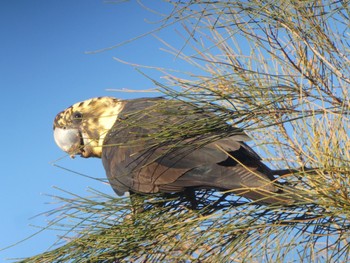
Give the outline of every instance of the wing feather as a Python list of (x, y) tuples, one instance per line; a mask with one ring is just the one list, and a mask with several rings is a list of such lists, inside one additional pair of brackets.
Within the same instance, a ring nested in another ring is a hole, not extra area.
[[(179, 126), (197, 121), (207, 116), (202, 113), (196, 114), (191, 107), (183, 103), (173, 102), (158, 98), (133, 100), (126, 103), (116, 122), (104, 141), (102, 160), (113, 189), (120, 195), (129, 190), (146, 193), (154, 193), (164, 189), (180, 191), (186, 186), (175, 183), (179, 178), (195, 169), (204, 169), (206, 174), (219, 163), (223, 163), (228, 159), (228, 155), (240, 153), (245, 155), (252, 162), (260, 160), (259, 156), (243, 142), (250, 139), (242, 130), (234, 128), (237, 134), (231, 133), (231, 136), (210, 142), (210, 138), (213, 134), (200, 135), (188, 138), (180, 135), (178, 139), (173, 141), (166, 140), (167, 136), (162, 137), (162, 133), (168, 133), (174, 131), (174, 125)], [(229, 130), (230, 125), (225, 124)], [(187, 114), (189, 112), (194, 114)]]

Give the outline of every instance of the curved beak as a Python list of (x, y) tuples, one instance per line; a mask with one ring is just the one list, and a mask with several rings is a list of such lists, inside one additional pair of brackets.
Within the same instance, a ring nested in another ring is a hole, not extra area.
[(73, 158), (75, 157), (73, 156), (81, 152), (81, 138), (80, 131), (77, 129), (69, 129), (55, 128), (54, 131), (54, 139), (56, 143), (61, 149), (71, 155), (69, 156)]

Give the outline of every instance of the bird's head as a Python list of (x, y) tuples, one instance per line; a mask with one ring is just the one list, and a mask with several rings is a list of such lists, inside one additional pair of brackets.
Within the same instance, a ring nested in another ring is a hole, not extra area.
[(91, 157), (101, 157), (103, 142), (108, 132), (112, 127), (117, 119), (118, 113), (122, 110), (124, 103), (117, 99), (110, 97), (99, 97), (80, 102), (75, 104), (56, 115), (53, 126), (54, 132), (54, 138), (56, 143), (62, 150), (66, 152), (72, 157), (79, 155), (86, 158)]

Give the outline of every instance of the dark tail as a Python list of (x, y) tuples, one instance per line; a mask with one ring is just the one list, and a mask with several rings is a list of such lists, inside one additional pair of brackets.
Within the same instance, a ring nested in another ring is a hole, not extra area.
[(256, 203), (293, 205), (298, 199), (298, 198), (293, 188), (277, 181), (279, 179), (273, 176), (281, 176), (293, 173), (293, 170), (271, 170), (266, 167), (263, 172), (261, 169), (246, 167), (240, 165), (227, 167), (214, 164), (207, 166), (195, 168), (186, 173), (173, 183), (170, 185), (179, 186), (185, 188), (189, 187), (202, 188), (211, 188), (231, 192), (249, 199), (256, 201)]

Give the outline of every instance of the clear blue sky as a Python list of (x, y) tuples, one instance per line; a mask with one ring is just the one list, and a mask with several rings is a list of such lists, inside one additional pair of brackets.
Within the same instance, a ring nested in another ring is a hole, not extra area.
[[(20, 1), (2, 0), (0, 4), (0, 31), (1, 35), (0, 48), (0, 87), (1, 101), (0, 105), (1, 125), (1, 168), (0, 199), (1, 205), (0, 228), (0, 248), (10, 245), (39, 230), (29, 225), (45, 226), (45, 216), (29, 219), (38, 214), (55, 208), (54, 200), (45, 194), (56, 195), (61, 194), (53, 186), (84, 195), (90, 195), (86, 191), (89, 186), (112, 194), (112, 190), (106, 186), (55, 167), (51, 163), (64, 155), (54, 143), (52, 132), (52, 121), (57, 113), (73, 103), (93, 97), (109, 95), (122, 98), (148, 96), (149, 94), (136, 93), (110, 92), (105, 89), (146, 89), (154, 87), (151, 81), (140, 74), (132, 67), (115, 61), (113, 57), (140, 64), (172, 67), (178, 63), (172, 56), (159, 50), (163, 45), (152, 37), (147, 37), (116, 49), (96, 54), (86, 54), (86, 51), (91, 51), (112, 46), (153, 29), (159, 25), (146, 23), (145, 18), (155, 22), (159, 17), (143, 9), (134, 1), (117, 4), (107, 4), (100, 0), (44, 0)], [(0, 253), (0, 262), (5, 262), (6, 258), (30, 256), (44, 251), (53, 243), (58, 233), (51, 231), (46, 231), (32, 239)], [(92, 160), (63, 158), (57, 164), (73, 170), (97, 177), (105, 176), (101, 162), (97, 159)], [(152, 6), (164, 11), (163, 1), (153, 1)], [(171, 29), (161, 36), (170, 39), (175, 32)], [(159, 73), (147, 71), (155, 77), (159, 77)]]

